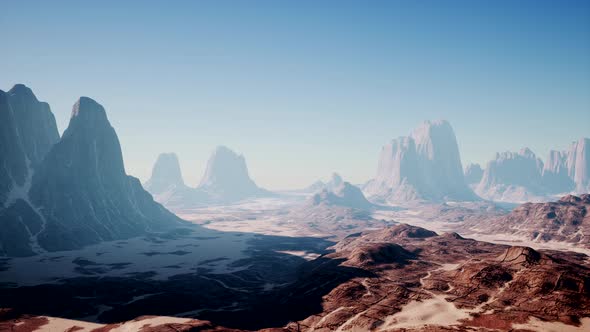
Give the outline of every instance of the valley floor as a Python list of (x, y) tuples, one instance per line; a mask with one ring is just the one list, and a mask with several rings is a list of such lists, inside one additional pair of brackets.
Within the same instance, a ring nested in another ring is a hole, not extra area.
[[(309, 308), (288, 314), (269, 315), (263, 312), (276, 301), (281, 288), (297, 280), (300, 265), (331, 251), (331, 246), (353, 233), (372, 230), (399, 223), (419, 226), (439, 233), (452, 232), (481, 241), (543, 249), (574, 251), (590, 255), (590, 250), (559, 242), (535, 242), (520, 238), (486, 234), (465, 226), (465, 222), (505, 213), (502, 209), (487, 213), (486, 207), (459, 204), (446, 206), (428, 205), (395, 208), (378, 206), (370, 215), (371, 222), (364, 221), (355, 226), (340, 227), (341, 217), (303, 223), (294, 210), (303, 203), (303, 197), (285, 195), (280, 198), (250, 200), (232, 205), (190, 209), (171, 209), (174, 213), (193, 224), (168, 233), (98, 244), (79, 250), (47, 253), (30, 257), (0, 259), (0, 307), (8, 307), (27, 314), (64, 318), (47, 318), (37, 331), (50, 331), (74, 324), (86, 331), (110, 323), (131, 320), (139, 316), (148, 315), (186, 317), (181, 319), (186, 323), (192, 318), (208, 320), (222, 326), (252, 329), (284, 325), (291, 321), (304, 319), (321, 308), (321, 299), (316, 299)], [(427, 301), (411, 301), (397, 313), (386, 318), (382, 330), (417, 327), (426, 324), (443, 325), (469, 317), (469, 310), (457, 308), (442, 295), (434, 295)], [(519, 325), (518, 329), (567, 331), (581, 331), (590, 327), (590, 319), (584, 319), (579, 327), (534, 320)], [(67, 319), (87, 321), (84, 326)], [(429, 278), (430, 272), (419, 281)], [(171, 323), (181, 318), (170, 318)], [(159, 318), (165, 323), (170, 323), (164, 318)]]

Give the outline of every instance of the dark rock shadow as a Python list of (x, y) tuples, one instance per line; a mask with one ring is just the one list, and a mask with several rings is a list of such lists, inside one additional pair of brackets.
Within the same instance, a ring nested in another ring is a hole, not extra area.
[[(246, 329), (282, 326), (291, 321), (302, 319), (312, 314), (321, 312), (322, 297), (340, 284), (356, 277), (373, 277), (372, 273), (362, 269), (341, 266), (342, 259), (333, 259), (323, 256), (311, 261), (285, 251), (296, 251), (325, 255), (334, 243), (323, 238), (256, 235), (246, 233), (209, 231), (206, 239), (194, 241), (214, 241), (218, 237), (249, 235), (248, 246), (244, 252), (245, 258), (233, 262), (230, 267), (235, 269), (233, 273), (216, 274), (202, 261), (195, 261), (188, 274), (185, 269), (172, 277), (162, 280), (158, 278), (158, 271), (149, 271), (129, 273), (125, 276), (109, 276), (109, 271), (126, 267), (128, 262), (105, 264), (96, 263), (87, 257), (80, 257), (75, 260), (77, 270), (86, 276), (61, 279), (51, 284), (17, 287), (12, 283), (0, 284), (0, 308), (12, 308), (20, 314), (43, 315), (105, 323), (111, 323), (130, 320), (142, 315), (161, 315), (191, 317), (212, 321), (216, 325)], [(183, 230), (169, 233), (164, 236), (150, 235), (150, 240), (146, 241), (146, 250), (154, 242), (164, 241), (168, 238), (195, 238), (195, 233)], [(180, 267), (173, 265), (161, 267), (167, 271)], [(212, 260), (206, 263), (223, 262), (221, 255), (218, 260)], [(166, 253), (180, 255), (181, 252)]]

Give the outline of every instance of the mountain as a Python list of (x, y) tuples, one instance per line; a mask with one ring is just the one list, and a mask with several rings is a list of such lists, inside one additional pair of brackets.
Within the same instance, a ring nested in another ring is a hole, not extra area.
[(210, 199), (207, 193), (201, 190), (185, 185), (181, 172), (178, 158), (175, 153), (161, 153), (158, 157), (154, 165), (150, 179), (144, 185), (145, 189), (153, 195), (154, 200), (170, 208), (174, 209), (179, 208), (194, 207), (198, 205), (204, 205), (208, 203)]
[(574, 191), (578, 193), (590, 193), (590, 138), (581, 138), (577, 141), (572, 143), (568, 152), (568, 155), (566, 163), (568, 168), (568, 173), (575, 185)]
[(542, 182), (545, 188), (548, 193), (562, 193), (571, 191), (576, 186), (569, 174), (569, 170), (567, 165), (568, 153), (564, 151), (559, 151), (551, 150), (547, 158), (542, 171)]
[(465, 183), (457, 142), (453, 129), (446, 120), (432, 121), (426, 121), (413, 131), (411, 135), (393, 140), (382, 148), (377, 171), (376, 177), (367, 183), (364, 189), (369, 198), (390, 203), (421, 200), (432, 201), (459, 200), (476, 200), (477, 198)]
[(469, 226), (483, 233), (500, 235), (505, 234), (537, 242), (551, 242), (555, 241), (575, 244), (583, 247), (590, 248), (590, 193), (578, 196), (568, 195), (556, 201), (540, 203), (526, 203), (517, 207), (507, 215), (483, 219), (474, 223)]
[(514, 202), (523, 202), (533, 200), (542, 200), (546, 192), (542, 179), (543, 162), (528, 148), (523, 148), (518, 153), (510, 152), (497, 153), (494, 159), (488, 162), (482, 178), (475, 190), (477, 194), (486, 199), (497, 201)]
[(171, 189), (185, 186), (182, 176), (177, 155), (174, 153), (161, 153), (158, 157), (156, 162), (153, 167), (151, 177), (144, 185), (145, 189), (152, 193), (161, 193)]
[(0, 231), (0, 253), (11, 256), (29, 255), (42, 251), (68, 250), (103, 241), (127, 238), (181, 225), (181, 220), (153, 201), (152, 196), (142, 188), (139, 179), (126, 175), (119, 141), (114, 129), (110, 125), (103, 107), (90, 98), (81, 97), (74, 106), (68, 127), (59, 141), (53, 145), (36, 168), (28, 194), (0, 212), (0, 223), (4, 226)]
[(343, 182), (335, 188), (331, 190), (327, 189), (327, 188), (318, 193), (314, 194), (310, 200), (310, 204), (314, 206), (322, 205), (333, 206), (338, 206), (357, 209), (363, 209), (365, 210), (370, 209), (374, 206), (365, 197), (359, 188), (347, 182)]
[(514, 202), (539, 201), (549, 201), (553, 195), (568, 193), (577, 193), (581, 194), (590, 192), (590, 155), (587, 151), (590, 147), (590, 139), (582, 138), (571, 144), (567, 151), (550, 151), (544, 164), (530, 149), (525, 148), (517, 153), (511, 152), (497, 153), (495, 158), (489, 162), (482, 178), (475, 190), (477, 194), (484, 198), (497, 201)]
[[(373, 208), (377, 207), (366, 199), (360, 188), (342, 180), (340, 176), (334, 173), (332, 180), (321, 189), (306, 200), (303, 204), (290, 210), (289, 213), (281, 217), (285, 222), (292, 224), (297, 224), (297, 228), (319, 236), (328, 236), (332, 238), (342, 238), (356, 232), (368, 229), (377, 229), (389, 226), (396, 223), (392, 221), (380, 220), (375, 219), (371, 216)], [(332, 185), (339, 183), (335, 188), (329, 189)]]
[(330, 191), (336, 188), (342, 184), (343, 183), (343, 179), (342, 178), (339, 174), (334, 172), (334, 174), (333, 172), (329, 181), (325, 183), (323, 181), (319, 180), (315, 182), (311, 185), (307, 187), (302, 191), (310, 193), (315, 193), (320, 191), (324, 189), (326, 189)]
[(305, 187), (302, 191), (302, 192), (309, 193), (314, 193), (322, 190), (326, 185), (327, 184), (320, 180), (318, 180), (316, 181), (307, 187)]
[(465, 168), (464, 174), (465, 182), (470, 185), (477, 184), (481, 181), (481, 179), (483, 176), (483, 170), (479, 164), (468, 164)]
[(49, 150), (59, 139), (59, 135), (54, 117), (47, 103), (38, 101), (36, 97), (29, 88), (21, 84), (16, 84), (9, 92), (0, 91), (0, 163), (5, 166), (0, 169), (0, 207), (5, 207), (26, 195), (34, 169), (43, 159)]
[(197, 189), (201, 190), (207, 193), (213, 202), (229, 202), (256, 197), (269, 196), (273, 194), (258, 187), (250, 177), (248, 171), (244, 157), (224, 146), (219, 146), (214, 151), (208, 161), (206, 170)]

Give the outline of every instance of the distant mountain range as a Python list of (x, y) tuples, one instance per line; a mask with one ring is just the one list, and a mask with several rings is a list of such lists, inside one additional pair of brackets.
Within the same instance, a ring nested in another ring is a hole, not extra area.
[(208, 161), (206, 170), (199, 185), (195, 188), (185, 185), (180, 169), (178, 158), (175, 153), (164, 153), (159, 156), (153, 168), (151, 177), (144, 185), (157, 201), (167, 206), (175, 208), (187, 208), (213, 204), (227, 204), (250, 198), (267, 197), (275, 196), (271, 192), (257, 186), (249, 175), (244, 157), (224, 146), (219, 146), (214, 151)]
[(480, 181), (475, 188), (476, 193), (486, 199), (497, 201), (517, 202), (536, 201), (549, 201), (553, 196), (566, 193), (576, 193), (581, 194), (590, 192), (590, 139), (582, 138), (572, 143), (567, 151), (550, 151), (545, 163), (528, 148), (521, 149), (518, 153), (510, 152), (497, 153), (495, 158), (488, 163)]
[(529, 149), (525, 148), (516, 153), (510, 152), (497, 153), (494, 159), (487, 163), (485, 170), (478, 164), (469, 164), (463, 172), (457, 143), (453, 129), (447, 121), (425, 121), (409, 135), (395, 139), (382, 148), (375, 178), (366, 183), (363, 189), (369, 199), (378, 203), (396, 204), (410, 202), (470, 201), (482, 199), (504, 202), (548, 201), (557, 194), (590, 192), (590, 139), (582, 138), (572, 144), (567, 151), (551, 151), (545, 164)]
[[(90, 98), (81, 97), (74, 105), (68, 127), (60, 138), (49, 104), (38, 101), (30, 88), (19, 84), (7, 92), (0, 92), (0, 170), (0, 255), (25, 256), (44, 251), (68, 250), (107, 240), (123, 239), (180, 225), (182, 221), (155, 201), (137, 179), (126, 174), (119, 140), (102, 106)], [(467, 201), (485, 199), (510, 202), (543, 201), (562, 193), (586, 193), (590, 191), (590, 138), (581, 138), (564, 151), (550, 151), (545, 164), (529, 149), (500, 153), (482, 169), (479, 165), (471, 165), (463, 169), (454, 130), (446, 120), (424, 122), (409, 135), (393, 140), (382, 148), (375, 178), (363, 186), (363, 192), (334, 173), (329, 183), (317, 182), (305, 191), (316, 194), (308, 201), (313, 206), (337, 206), (343, 209), (370, 209), (376, 203)], [(169, 206), (186, 207), (231, 203), (250, 198), (271, 197), (276, 195), (261, 188), (250, 178), (244, 157), (221, 145), (214, 151), (199, 185), (195, 189), (184, 184), (177, 156), (173, 154), (161, 154), (153, 167), (152, 177), (144, 185), (156, 200)]]

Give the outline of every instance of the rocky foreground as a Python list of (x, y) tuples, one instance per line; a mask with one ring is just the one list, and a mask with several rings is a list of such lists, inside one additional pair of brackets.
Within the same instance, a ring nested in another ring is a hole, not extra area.
[[(71, 330), (119, 331), (132, 326), (141, 331), (202, 331), (231, 330), (218, 325), (229, 326), (238, 330), (267, 328), (277, 331), (431, 331), (446, 330), (583, 331), (590, 328), (590, 269), (587, 256), (580, 253), (556, 251), (537, 251), (527, 247), (499, 245), (464, 238), (455, 233), (438, 234), (422, 228), (401, 224), (381, 230), (351, 235), (335, 245), (333, 252), (302, 264), (296, 281), (277, 290), (270, 296), (242, 311), (222, 312), (207, 315), (208, 322), (188, 318), (168, 320), (162, 317), (153, 324), (154, 317), (144, 317), (121, 324), (83, 326), (71, 321)], [(6, 310), (0, 330), (34, 331), (64, 322), (58, 319), (42, 317), (24, 316)], [(280, 316), (289, 318), (283, 326), (276, 326), (277, 322), (271, 318)], [(257, 317), (258, 322), (246, 322), (243, 317)], [(137, 321), (148, 320), (153, 323), (138, 324)], [(267, 316), (269, 326), (264, 325)]]
[(537, 242), (565, 242), (577, 245), (581, 247), (590, 248), (590, 193), (578, 196), (570, 195), (562, 197), (559, 201), (543, 203), (526, 203), (516, 207), (510, 214), (493, 218), (486, 218), (469, 224), (468, 226), (479, 232), (491, 234), (506, 234)]

